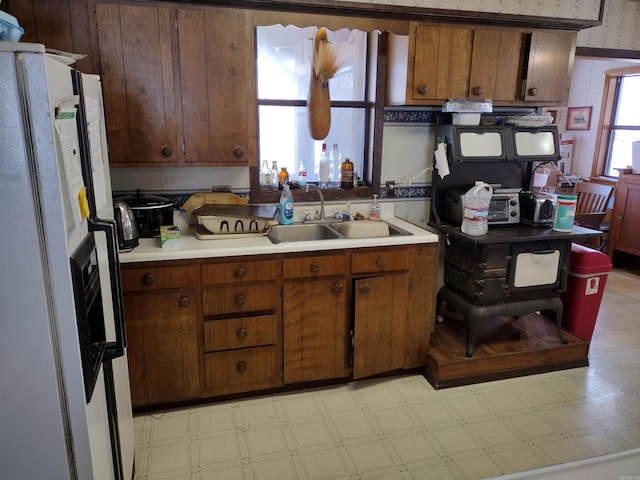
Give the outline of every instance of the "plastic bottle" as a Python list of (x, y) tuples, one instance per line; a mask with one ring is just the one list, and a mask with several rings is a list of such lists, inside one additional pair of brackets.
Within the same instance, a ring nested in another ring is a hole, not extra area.
[(289, 175), (287, 171), (286, 167), (282, 167), (278, 175), (278, 189), (283, 190), (284, 185), (288, 185), (289, 179)]
[(352, 162), (351, 162), (349, 158), (345, 158), (345, 161), (341, 165), (341, 180), (340, 187), (344, 189), (352, 189), (354, 185), (353, 184), (353, 180), (354, 166)]
[(260, 173), (260, 183), (261, 189), (270, 190), (271, 188), (271, 169), (269, 168), (267, 160), (263, 160), (263, 161)]
[(322, 150), (319, 159), (319, 188), (326, 189), (330, 187), (329, 183), (330, 177), (330, 164), (326, 149), (326, 143), (322, 143)]
[(466, 192), (464, 196), (464, 208), (463, 219), (461, 227), (462, 232), (469, 235), (477, 236), (486, 234), (488, 230), (488, 213), (493, 190), (490, 185), (482, 181), (476, 181), (475, 186)]
[(298, 174), (298, 182), (300, 187), (305, 187), (306, 185), (307, 172), (303, 161), (301, 160), (300, 159)]
[(332, 188), (338, 188), (340, 185), (340, 171), (341, 161), (342, 155), (338, 148), (338, 144), (333, 143), (333, 148), (329, 151), (330, 173), (330, 178), (329, 183)]
[(271, 179), (271, 189), (274, 190), (278, 190), (279, 186), (277, 161), (273, 161), (272, 163), (270, 179)]
[(381, 211), (380, 206), (378, 203), (378, 195), (374, 193), (373, 198), (373, 202), (370, 207), (369, 210), (369, 219), (372, 220), (376, 221), (380, 220), (381, 215)]
[(283, 225), (293, 224), (293, 208), (294, 204), (292, 195), (288, 184), (284, 184), (282, 193), (280, 197), (279, 208), (279, 223)]

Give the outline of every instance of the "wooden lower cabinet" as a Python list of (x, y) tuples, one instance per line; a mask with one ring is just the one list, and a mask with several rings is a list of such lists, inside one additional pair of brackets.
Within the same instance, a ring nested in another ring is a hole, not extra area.
[(619, 176), (616, 187), (614, 207), (609, 236), (608, 251), (609, 255), (613, 257), (615, 251), (622, 251), (633, 255), (640, 256), (640, 175), (636, 174), (624, 174)]
[(200, 390), (198, 368), (198, 339), (197, 335), (198, 313), (198, 296), (195, 289), (194, 265), (176, 264), (171, 267), (151, 263), (122, 266), (122, 280), (124, 292), (124, 311), (128, 348), (127, 352), (129, 365), (132, 406), (136, 408), (181, 401), (198, 398)]
[(127, 264), (121, 266), (131, 388), (133, 404), (138, 410), (158, 408), (164, 405), (233, 394), (255, 392), (308, 382), (337, 379), (362, 378), (393, 371), (425, 367), (430, 334), (434, 329), (437, 244), (419, 244), (334, 251)]

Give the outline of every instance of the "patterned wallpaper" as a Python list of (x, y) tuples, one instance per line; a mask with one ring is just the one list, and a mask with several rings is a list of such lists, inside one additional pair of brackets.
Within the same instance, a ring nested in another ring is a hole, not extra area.
[[(348, 0), (364, 3), (410, 7), (434, 8), (480, 12), (496, 12), (508, 14), (593, 20), (597, 20), (600, 6), (600, 0)], [(577, 42), (578, 46), (586, 47), (631, 50), (640, 50), (640, 0), (601, 0), (605, 1), (605, 7), (602, 25), (579, 31)]]

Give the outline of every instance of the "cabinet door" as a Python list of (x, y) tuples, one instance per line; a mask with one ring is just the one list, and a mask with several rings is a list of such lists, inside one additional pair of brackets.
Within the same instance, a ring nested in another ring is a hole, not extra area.
[(531, 42), (529, 55), (525, 96), (525, 101), (565, 103), (568, 101), (573, 63), (575, 51), (576, 34), (571, 32), (536, 31), (531, 34)]
[(111, 166), (149, 166), (181, 161), (181, 143), (178, 128), (178, 103), (175, 88), (179, 84), (174, 67), (177, 61), (172, 48), (172, 40), (175, 36), (174, 20), (171, 9), (163, 7), (107, 4), (97, 3), (96, 8), (100, 56)]
[(476, 100), (491, 99), (495, 102), (512, 102), (516, 100), (519, 92), (522, 52), (522, 33), (518, 31), (506, 30), (474, 29), (473, 48), (469, 86), (469, 99)]
[(195, 398), (199, 395), (199, 379), (198, 350), (196, 330), (197, 314), (195, 295), (192, 291), (146, 294), (128, 294), (124, 296), (124, 304), (128, 345), (128, 356), (132, 401), (134, 407), (165, 403)]
[(254, 47), (254, 32), (248, 13), (242, 10), (201, 8), (199, 9), (178, 9), (181, 82), (186, 161), (190, 163), (226, 166), (256, 166), (256, 102)]
[(353, 291), (355, 308), (354, 331), (355, 338), (354, 351), (354, 371), (353, 375), (355, 379), (403, 368), (405, 363), (405, 337), (407, 333), (407, 323), (409, 280), (408, 272), (389, 275), (384, 275), (356, 280)]
[(288, 281), (284, 283), (283, 308), (284, 336), (284, 383), (291, 383), (343, 377), (347, 375), (346, 368), (346, 355), (348, 340), (346, 321), (346, 296), (345, 279), (341, 277), (298, 281)]
[(434, 100), (440, 102), (450, 98), (468, 98), (468, 90), (471, 58), (472, 38), (472, 29), (467, 27), (424, 25), (416, 25), (413, 45), (410, 45), (409, 60), (409, 73), (407, 77), (407, 103), (421, 103)]
[(640, 176), (636, 175), (622, 175), (618, 181), (616, 189), (616, 194), (613, 218), (611, 224), (610, 255), (612, 255), (614, 250), (620, 250), (635, 255), (640, 255)]

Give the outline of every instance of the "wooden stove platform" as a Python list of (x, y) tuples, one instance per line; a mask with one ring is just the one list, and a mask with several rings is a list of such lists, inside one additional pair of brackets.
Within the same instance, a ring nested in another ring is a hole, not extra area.
[(557, 335), (555, 323), (537, 314), (533, 313), (519, 317), (499, 316), (486, 320), (478, 337), (473, 357), (465, 357), (465, 334), (463, 323), (455, 320), (446, 319), (441, 323), (437, 323), (435, 331), (431, 336), (431, 345), (428, 353), (426, 370), (424, 375), (434, 388), (438, 389), (579, 367), (588, 366), (589, 343), (565, 330), (564, 335), (569, 340), (569, 344), (562, 344)]

